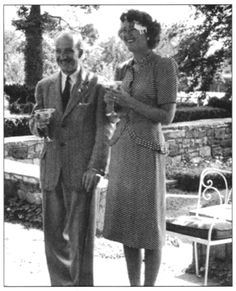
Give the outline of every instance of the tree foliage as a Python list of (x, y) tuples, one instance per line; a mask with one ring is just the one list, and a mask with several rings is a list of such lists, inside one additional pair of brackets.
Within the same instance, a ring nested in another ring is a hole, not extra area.
[[(58, 32), (67, 27), (71, 28), (68, 22), (67, 22), (61, 17), (57, 16), (53, 16), (46, 12), (41, 15), (41, 9), (40, 5), (36, 5), (26, 6), (22, 5), (17, 12), (19, 19), (11, 21), (16, 28), (18, 30), (22, 31), (25, 35), (25, 47), (23, 51), (25, 60), (24, 64), (25, 80), (25, 84), (30, 88), (35, 86), (38, 81), (42, 78), (44, 69), (50, 72), (52, 70), (48, 68), (43, 68), (44, 60), (46, 60), (45, 55), (43, 51), (43, 32), (53, 32), (54, 36), (56, 31)], [(91, 23), (83, 27), (77, 28), (73, 28), (73, 30), (79, 30), (83, 38), (91, 45), (95, 42), (98, 37), (98, 33)], [(73, 5), (78, 6), (86, 12), (84, 13), (90, 13), (94, 9), (98, 9), (98, 5)], [(50, 66), (47, 61), (46, 67)]]
[[(196, 9), (195, 17), (204, 17), (203, 22), (194, 28), (189, 29), (180, 42), (178, 54), (176, 55), (176, 59), (179, 65), (179, 69), (181, 74), (181, 77), (186, 79), (187, 83), (186, 91), (192, 91), (197, 90), (204, 91), (208, 91), (213, 80), (217, 72), (222, 69), (223, 65), (227, 60), (231, 65), (232, 61), (232, 5), (194, 5)], [(212, 52), (210, 52), (211, 46), (217, 43), (222, 45)]]
[(24, 47), (24, 39), (21, 33), (17, 33), (16, 31), (6, 31), (4, 34), (4, 81), (9, 84), (17, 83), (22, 84), (24, 83), (24, 67), (21, 65), (18, 64), (24, 64), (24, 55), (23, 51)]
[[(42, 52), (38, 55), (40, 60), (36, 61), (36, 56), (31, 57), (35, 49), (31, 45), (27, 51), (27, 40), (22, 37), (15, 38), (17, 34), (5, 32), (5, 38), (4, 42), (5, 48), (4, 54), (5, 62), (5, 78), (8, 83), (15, 81), (15, 83), (22, 82), (22, 66), (18, 66), (24, 62), (22, 53), (25, 53), (25, 63), (27, 63), (27, 58), (31, 58), (28, 65), (27, 70), (32, 69), (31, 73), (27, 73), (29, 77), (35, 77), (35, 82), (42, 77), (47, 76), (55, 72), (57, 68), (54, 51), (54, 39), (57, 32), (64, 31), (68, 29), (81, 33), (85, 46), (83, 61), (84, 65), (90, 70), (104, 76), (107, 79), (113, 78), (114, 70), (117, 64), (122, 62), (131, 56), (127, 49), (119, 39), (111, 37), (106, 40), (100, 41), (98, 33), (95, 27), (91, 24), (81, 25), (79, 19), (79, 11), (86, 13), (92, 13), (94, 9), (98, 9), (99, 5), (70, 5), (66, 8), (69, 10), (70, 19), (66, 19), (66, 15), (62, 17), (44, 12), (35, 17), (30, 17), (31, 8), (36, 5), (30, 6), (20, 6), (18, 13), (19, 19), (14, 22), (16, 26), (25, 36), (28, 30), (31, 34), (32, 45), (37, 43), (32, 37), (39, 37), (40, 33), (35, 30), (33, 25), (37, 25), (41, 29), (42, 35)], [(180, 76), (180, 89), (187, 92), (199, 90), (204, 91), (208, 91), (213, 79), (219, 81), (222, 75), (221, 72), (223, 65), (226, 60), (232, 63), (232, 9), (231, 5), (193, 5), (196, 11), (195, 17), (202, 20), (200, 24), (189, 27), (189, 24), (177, 23), (170, 27), (166, 25), (162, 25), (162, 31), (161, 40), (156, 52), (162, 55), (170, 55), (175, 57), (179, 66)], [(41, 64), (42, 59), (42, 76), (36, 76), (36, 70), (33, 63)], [(214, 41), (222, 44), (217, 50), (212, 51), (212, 45)], [(173, 38), (177, 38), (178, 46), (172, 46)]]

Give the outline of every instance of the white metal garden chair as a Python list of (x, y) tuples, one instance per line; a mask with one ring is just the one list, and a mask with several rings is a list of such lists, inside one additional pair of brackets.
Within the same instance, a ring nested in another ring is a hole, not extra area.
[[(231, 171), (222, 170), (214, 168), (207, 168), (202, 171), (200, 177), (198, 195), (171, 194), (167, 194), (167, 197), (180, 197), (197, 199), (197, 206), (195, 210), (190, 211), (189, 215), (185, 215), (173, 218), (167, 218), (166, 225), (167, 233), (184, 237), (193, 242), (194, 247), (195, 267), (196, 275), (199, 276), (198, 253), (197, 244), (201, 244), (206, 245), (205, 272), (204, 279), (204, 285), (207, 285), (209, 264), (210, 250), (211, 246), (232, 243), (232, 189), (229, 189), (228, 183), (226, 177), (227, 174), (231, 174)], [(218, 183), (220, 178), (224, 187), (219, 190)]]

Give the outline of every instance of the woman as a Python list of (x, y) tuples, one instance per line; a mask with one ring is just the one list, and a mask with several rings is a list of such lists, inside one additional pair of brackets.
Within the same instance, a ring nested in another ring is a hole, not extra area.
[(121, 15), (121, 27), (119, 31), (119, 36), (133, 55), (132, 59), (122, 65), (116, 70), (115, 79), (122, 80), (122, 91), (106, 95), (105, 100), (108, 104), (113, 99), (121, 109), (120, 118), (111, 141), (111, 157), (109, 173), (109, 181), (106, 205), (104, 229), (104, 237), (108, 239), (123, 243), (128, 272), (131, 286), (140, 286), (141, 266), (142, 261), (141, 250), (144, 249), (145, 274), (144, 286), (154, 286), (161, 261), (161, 253), (165, 235), (165, 157), (166, 151), (164, 138), (161, 128), (161, 124), (169, 124), (173, 119), (175, 113), (177, 88), (177, 69), (175, 61), (170, 58), (163, 58), (157, 55), (152, 51), (159, 42), (160, 32), (160, 24), (152, 20), (151, 16), (146, 13), (135, 10), (131, 10)]

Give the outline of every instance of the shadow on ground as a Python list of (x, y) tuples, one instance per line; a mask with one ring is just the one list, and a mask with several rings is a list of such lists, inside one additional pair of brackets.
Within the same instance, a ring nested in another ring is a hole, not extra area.
[[(50, 285), (44, 252), (43, 231), (31, 228), (27, 230), (23, 225), (6, 222), (4, 228), (4, 286), (31, 286), (35, 287), (38, 286), (45, 287)], [(95, 286), (129, 286), (129, 283), (126, 270), (126, 266), (121, 244), (109, 241), (103, 238), (95, 238), (94, 282)], [(191, 262), (192, 258), (192, 247), (190, 243), (181, 243), (177, 246), (168, 240), (163, 250), (163, 254), (162, 263), (156, 284), (156, 286), (202, 286), (203, 282), (203, 278), (198, 278), (193, 274), (186, 274), (185, 270)], [(219, 283), (209, 280), (209, 285), (217, 286)]]

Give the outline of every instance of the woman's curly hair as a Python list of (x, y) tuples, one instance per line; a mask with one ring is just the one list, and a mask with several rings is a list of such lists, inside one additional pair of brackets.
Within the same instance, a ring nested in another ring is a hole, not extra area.
[(161, 26), (157, 21), (153, 21), (152, 17), (148, 14), (148, 13), (137, 10), (131, 9), (121, 15), (120, 19), (123, 23), (126, 19), (129, 22), (136, 21), (147, 28), (147, 34), (146, 32), (148, 48), (149, 47), (151, 49), (155, 48), (158, 44), (160, 40)]

